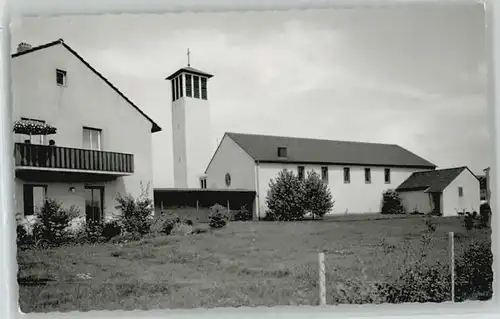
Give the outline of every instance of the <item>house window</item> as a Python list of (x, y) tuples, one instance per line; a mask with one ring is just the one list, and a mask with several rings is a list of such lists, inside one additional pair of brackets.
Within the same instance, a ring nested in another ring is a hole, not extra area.
[(346, 167), (344, 169), (344, 183), (350, 183), (350, 168)]
[(298, 166), (298, 178), (301, 180), (305, 179), (304, 178), (304, 170), (305, 170), (304, 166)]
[(188, 97), (192, 97), (192, 76), (188, 74), (186, 74), (186, 96)]
[(321, 167), (321, 177), (324, 182), (328, 182), (328, 167), (324, 166), (325, 167)]
[(463, 187), (458, 187), (458, 195), (459, 197), (463, 197)]
[(390, 174), (391, 172), (389, 168), (385, 168), (384, 171), (384, 179), (386, 184), (392, 183), (391, 182), (391, 174)]
[(34, 215), (38, 210), (42, 208), (44, 204), (46, 199), (46, 195), (47, 187), (46, 185), (35, 185), (23, 184), (23, 195), (24, 215), (27, 216)]
[[(44, 145), (45, 143), (44, 135), (23, 135), (23, 140), (30, 140), (31, 145), (32, 144), (35, 144)], [(41, 120), (34, 119), (28, 118), (24, 118), (24, 117), (20, 119), (24, 121), (29, 121), (41, 123), (45, 123), (45, 121)]]
[(101, 130), (99, 129), (84, 127), (83, 130), (83, 148), (88, 149), (97, 150), (101, 150)]
[(201, 78), (201, 97), (202, 99), (207, 100), (207, 78)]
[(67, 84), (67, 72), (63, 70), (57, 69), (56, 70), (56, 81), (57, 85), (62, 86), (66, 86)]
[(175, 101), (176, 99), (175, 91), (176, 91), (175, 83), (175, 79), (174, 78), (171, 82), (172, 97), (172, 101)]
[(183, 79), (182, 75), (178, 77), (179, 81), (179, 97), (183, 97)]
[(200, 98), (200, 86), (199, 79), (201, 79), (197, 76), (193, 76), (194, 98)]
[(206, 178), (201, 178), (200, 181), (200, 186), (202, 189), (206, 189), (207, 187), (207, 182)]
[(365, 168), (365, 183), (371, 183), (371, 169), (369, 168)]
[(286, 158), (287, 156), (287, 148), (285, 147), (278, 147), (278, 157), (282, 158)]

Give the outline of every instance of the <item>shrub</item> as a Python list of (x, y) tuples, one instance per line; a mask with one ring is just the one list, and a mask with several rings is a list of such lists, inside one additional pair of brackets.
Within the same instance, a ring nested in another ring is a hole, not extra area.
[(152, 200), (148, 196), (148, 188), (145, 188), (139, 198), (135, 199), (131, 195), (123, 196), (119, 193), (116, 200), (120, 204), (116, 207), (122, 211), (120, 218), (120, 221), (123, 226), (123, 230), (129, 233), (133, 233), (142, 236), (148, 233), (151, 228), (153, 217), (154, 208)]
[(86, 239), (92, 242), (96, 242), (102, 234), (103, 228), (102, 222), (98, 221), (99, 220), (88, 219), (86, 222), (85, 227)]
[(302, 219), (305, 214), (304, 207), (304, 183), (291, 171), (285, 169), (279, 173), (276, 179), (270, 181), (266, 201), (267, 209), (266, 216), (268, 220), (273, 220), (288, 221)]
[(474, 226), (474, 219), (472, 215), (468, 212), (465, 214), (464, 221), (464, 225), (467, 230), (472, 230)]
[(23, 225), (19, 224), (18, 224), (16, 228), (16, 242), (19, 248), (20, 247), (24, 247), (29, 245), (32, 244), (32, 236), (29, 235), (26, 229)]
[(244, 204), (240, 209), (240, 210), (235, 213), (234, 218), (235, 221), (247, 221), (252, 219), (252, 215), (251, 214), (248, 210)]
[(78, 210), (73, 206), (68, 209), (63, 209), (61, 203), (52, 199), (47, 199), (39, 212), (37, 212), (37, 219), (33, 228), (33, 235), (36, 240), (44, 239), (52, 244), (59, 245), (70, 238), (70, 233), (68, 230), (72, 219), (79, 215)]
[(337, 304), (380, 304), (386, 301), (384, 294), (380, 291), (378, 283), (369, 281), (369, 280), (366, 274), (366, 268), (363, 266), (361, 276), (337, 281), (334, 287), (333, 298), (333, 302)]
[(404, 213), (404, 209), (402, 203), (402, 201), (399, 195), (395, 190), (390, 189), (385, 191), (384, 191), (382, 196), (381, 211), (382, 214), (400, 214)]
[(167, 234), (165, 235), (170, 235), (172, 231), (176, 224), (177, 224), (175, 220), (169, 219), (167, 219), (163, 221), (162, 224), (161, 232)]
[(426, 224), (428, 233), (433, 233), (436, 229), (436, 223), (432, 220), (434, 219), (426, 219), (425, 224)]
[(228, 213), (226, 208), (221, 205), (217, 204), (211, 207), (210, 208), (210, 212), (208, 217), (209, 221), (209, 226), (212, 228), (221, 228), (225, 226), (229, 220), (230, 218), (229, 213)]
[(493, 256), (490, 243), (476, 243), (478, 242), (472, 244), (456, 262), (456, 298), (460, 301), (468, 299), (489, 300), (492, 296), (493, 292), (492, 288), (493, 276), (493, 271), (492, 266), (493, 260)]
[(379, 289), (389, 303), (397, 303), (418, 302), (422, 303), (429, 302), (442, 302), (450, 300), (450, 288), (451, 278), (449, 274), (449, 266), (438, 263), (430, 265), (420, 261), (405, 269), (394, 282), (379, 285)]
[(104, 237), (108, 240), (121, 234), (121, 227), (117, 220), (113, 220), (104, 224), (104, 226), (102, 230), (102, 236)]
[(322, 181), (320, 176), (316, 172), (312, 171), (308, 172), (308, 176), (304, 182), (304, 194), (303, 198), (304, 202), (303, 206), (306, 213), (310, 213), (313, 217), (317, 217), (322, 218), (326, 214), (331, 211), (334, 205), (331, 192), (327, 184)]
[(176, 223), (171, 231), (170, 235), (177, 236), (184, 236), (189, 235), (193, 233), (193, 227), (189, 225), (181, 223)]
[(491, 212), (491, 208), (489, 204), (487, 203), (485, 203), (480, 206), (480, 211), (479, 215), (480, 225), (479, 223), (480, 228), (486, 228), (490, 227)]

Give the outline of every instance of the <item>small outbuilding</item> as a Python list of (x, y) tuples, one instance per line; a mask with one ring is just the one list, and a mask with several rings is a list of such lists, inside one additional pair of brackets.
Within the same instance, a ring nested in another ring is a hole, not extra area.
[(417, 212), (426, 214), (439, 212), (444, 216), (456, 216), (464, 212), (479, 212), (480, 204), (480, 182), (476, 175), (465, 166), (462, 167), (415, 172), (396, 188), (402, 200), (403, 206), (408, 213)]

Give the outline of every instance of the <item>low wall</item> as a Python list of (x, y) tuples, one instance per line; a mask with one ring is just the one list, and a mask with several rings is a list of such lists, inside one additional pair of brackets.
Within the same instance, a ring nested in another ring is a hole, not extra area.
[(228, 207), (230, 211), (238, 211), (243, 205), (253, 215), (255, 195), (255, 191), (235, 190), (218, 190), (196, 189), (154, 189), (154, 200), (155, 212), (167, 211), (175, 213), (185, 218), (200, 222), (206, 222), (210, 207), (217, 204)]

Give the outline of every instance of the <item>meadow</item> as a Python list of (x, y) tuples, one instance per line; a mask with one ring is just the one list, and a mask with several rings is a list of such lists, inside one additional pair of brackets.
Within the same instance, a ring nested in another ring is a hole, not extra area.
[(318, 252), (326, 252), (327, 305), (342, 302), (338, 287), (344, 283), (361, 280), (365, 282), (385, 282), (398, 276), (407, 267), (424, 255), (427, 263), (449, 263), (448, 232), (455, 231), (455, 252), (457, 259), (473, 241), (490, 241), (490, 229), (465, 230), (459, 218), (432, 218), (435, 229), (428, 244), (424, 247), (421, 238), (428, 230), (427, 218), (419, 216), (406, 216), (402, 218), (378, 218), (374, 216), (366, 218), (328, 217), (321, 221), (279, 222), (231, 222), (222, 229), (210, 229), (204, 224), (194, 225), (207, 230), (203, 233), (180, 236), (148, 236), (136, 242), (88, 244), (40, 250), (18, 250), (20, 307), (23, 312), (132, 309), (220, 307), (296, 305), (317, 305), (319, 301), (318, 274)]

